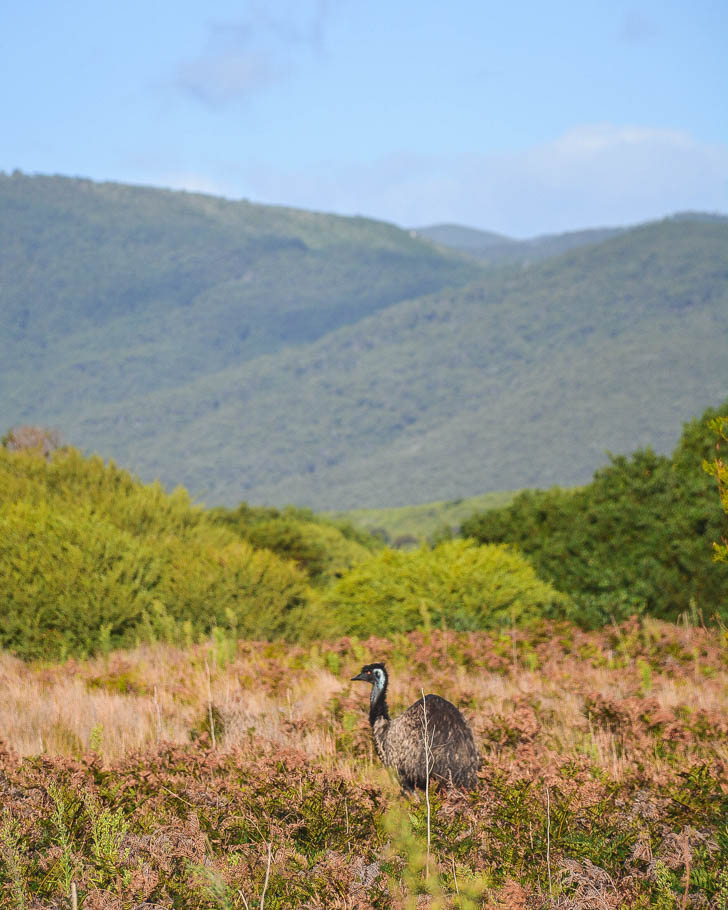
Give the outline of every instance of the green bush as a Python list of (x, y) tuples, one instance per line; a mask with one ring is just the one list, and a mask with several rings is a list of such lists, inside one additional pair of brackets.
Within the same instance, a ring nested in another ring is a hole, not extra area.
[(83, 503), (91, 514), (104, 516), (114, 526), (135, 535), (166, 535), (184, 536), (207, 520), (203, 507), (193, 505), (186, 490), (179, 488), (169, 495), (159, 483), (143, 485), (127, 471), (119, 468), (111, 461), (107, 464), (98, 456), (86, 457), (71, 447), (55, 451), (49, 461), (30, 452), (10, 452), (0, 447), (0, 503), (21, 500), (36, 504), (43, 503), (63, 509)]
[[(708, 426), (715, 433), (716, 439), (715, 451), (713, 460), (705, 459), (703, 464), (705, 471), (716, 479), (718, 488), (718, 493), (723, 510), (728, 516), (728, 462), (725, 458), (726, 447), (728, 443), (728, 417), (723, 416), (713, 419)], [(728, 526), (719, 540), (714, 541), (714, 560), (721, 562), (728, 563)]]
[(324, 586), (355, 564), (367, 558), (372, 550), (382, 544), (365, 532), (358, 532), (350, 526), (339, 527), (316, 516), (308, 510), (289, 508), (279, 510), (274, 508), (254, 507), (242, 502), (235, 510), (216, 508), (209, 513), (211, 520), (232, 529), (255, 547), (268, 549), (284, 559), (291, 560), (307, 572), (312, 584)]
[(564, 616), (568, 608), (568, 599), (537, 577), (532, 567), (513, 548), (501, 545), (481, 546), (465, 539), (444, 542), (431, 550), (425, 548), (414, 551), (383, 550), (365, 562), (354, 567), (325, 593), (324, 602), (341, 631), (348, 634), (386, 636), (428, 626), (461, 630), (484, 629), (526, 623), (545, 616)]
[(183, 638), (183, 628), (200, 638), (217, 626), (246, 637), (275, 638), (306, 628), (301, 618), (312, 598), (306, 574), (294, 564), (240, 539), (232, 530), (209, 521), (202, 509), (192, 506), (184, 490), (168, 496), (158, 485), (144, 486), (122, 471), (95, 458), (85, 459), (73, 450), (56, 453), (50, 463), (37, 455), (0, 451), (0, 645), (25, 658), (51, 658), (89, 654), (111, 647), (123, 647), (149, 637)]
[(100, 637), (120, 645), (132, 643), (135, 630), (141, 622), (145, 609), (151, 608), (154, 590), (160, 579), (160, 564), (151, 548), (110, 524), (77, 509), (63, 513), (45, 505), (20, 501), (13, 504), (5, 503), (0, 514), (0, 574), (3, 578), (2, 609), (0, 613), (0, 644), (24, 657), (57, 657), (95, 651)]
[(728, 619), (728, 566), (715, 564), (711, 559), (714, 541), (726, 536), (726, 521), (713, 482), (702, 469), (703, 461), (715, 455), (715, 437), (710, 425), (719, 414), (728, 414), (728, 401), (717, 411), (707, 410), (701, 419), (686, 424), (680, 441), (670, 459), (647, 450), (612, 458), (611, 464), (597, 472), (589, 485), (577, 491), (534, 491), (521, 494), (507, 507), (477, 514), (462, 524), (462, 533), (482, 543), (514, 543), (532, 562), (540, 576), (572, 596), (576, 609), (573, 617), (585, 626), (596, 626), (643, 611), (670, 621), (685, 613)]
[(207, 631), (214, 626), (228, 628), (242, 637), (271, 639), (287, 635), (289, 630), (289, 614), (302, 608), (309, 602), (310, 595), (306, 575), (293, 564), (282, 560), (270, 551), (256, 549), (245, 541), (233, 540), (221, 545), (208, 541), (201, 535), (199, 540), (170, 542), (166, 548), (166, 570), (159, 587), (159, 596), (177, 621), (191, 621), (195, 629)]

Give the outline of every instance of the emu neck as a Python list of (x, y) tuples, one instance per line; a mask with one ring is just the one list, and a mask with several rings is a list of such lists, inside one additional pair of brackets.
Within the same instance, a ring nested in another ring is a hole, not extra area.
[(370, 724), (374, 727), (377, 720), (381, 719), (388, 722), (390, 718), (386, 698), (387, 683), (381, 688), (373, 685), (370, 698), (370, 709), (369, 716)]

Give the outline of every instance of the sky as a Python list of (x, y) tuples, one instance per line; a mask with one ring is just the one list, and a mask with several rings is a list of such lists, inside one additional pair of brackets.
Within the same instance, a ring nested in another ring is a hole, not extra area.
[(383, 219), (408, 228), (452, 222), (518, 237), (650, 220), (685, 210), (728, 212), (728, 3), (724, 0), (671, 0), (622, 4), (618, 0), (491, 3), (486, 0), (269, 0), (265, 3), (221, 0), (127, 0), (123, 3), (10, 1), (4, 5), (0, 33), (0, 170), (64, 175), (207, 192), (232, 198)]

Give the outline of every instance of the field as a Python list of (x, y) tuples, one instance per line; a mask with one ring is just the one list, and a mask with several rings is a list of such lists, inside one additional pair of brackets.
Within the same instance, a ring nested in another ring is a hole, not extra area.
[[(646, 619), (587, 633), (565, 624), (496, 633), (417, 632), (392, 641), (347, 639), (304, 647), (217, 638), (185, 649), (160, 644), (64, 664), (25, 664), (5, 654), (0, 658), (2, 751), (0, 755), (0, 902), (5, 908), (68, 908), (73, 883), (83, 910), (135, 908), (292, 908), (478, 907), (499, 908), (727, 908), (728, 897), (728, 640), (723, 630)], [(348, 679), (373, 658), (386, 660), (391, 672), (390, 707), (394, 715), (428, 690), (454, 700), (470, 720), (484, 758), (477, 791), (407, 799), (374, 756), (367, 719), (368, 689)]]

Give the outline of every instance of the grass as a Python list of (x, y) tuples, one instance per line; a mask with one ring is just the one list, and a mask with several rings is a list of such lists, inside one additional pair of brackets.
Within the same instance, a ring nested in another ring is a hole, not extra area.
[[(147, 903), (180, 907), (409, 907), (572, 908), (725, 907), (728, 898), (728, 739), (728, 641), (722, 631), (645, 620), (586, 634), (567, 624), (499, 634), (414, 633), (393, 641), (344, 639), (305, 648), (280, 644), (212, 642), (187, 649), (158, 644), (83, 662), (29, 666), (5, 654), (0, 661), (2, 750), (0, 754), (0, 904), (16, 907), (67, 907), (73, 881), (83, 908), (124, 908)], [(390, 703), (394, 715), (428, 691), (437, 691), (462, 707), (485, 759), (477, 793), (461, 794), (430, 789), (429, 800), (407, 800), (373, 754), (365, 696), (348, 681), (363, 662), (386, 659), (392, 675)]]

